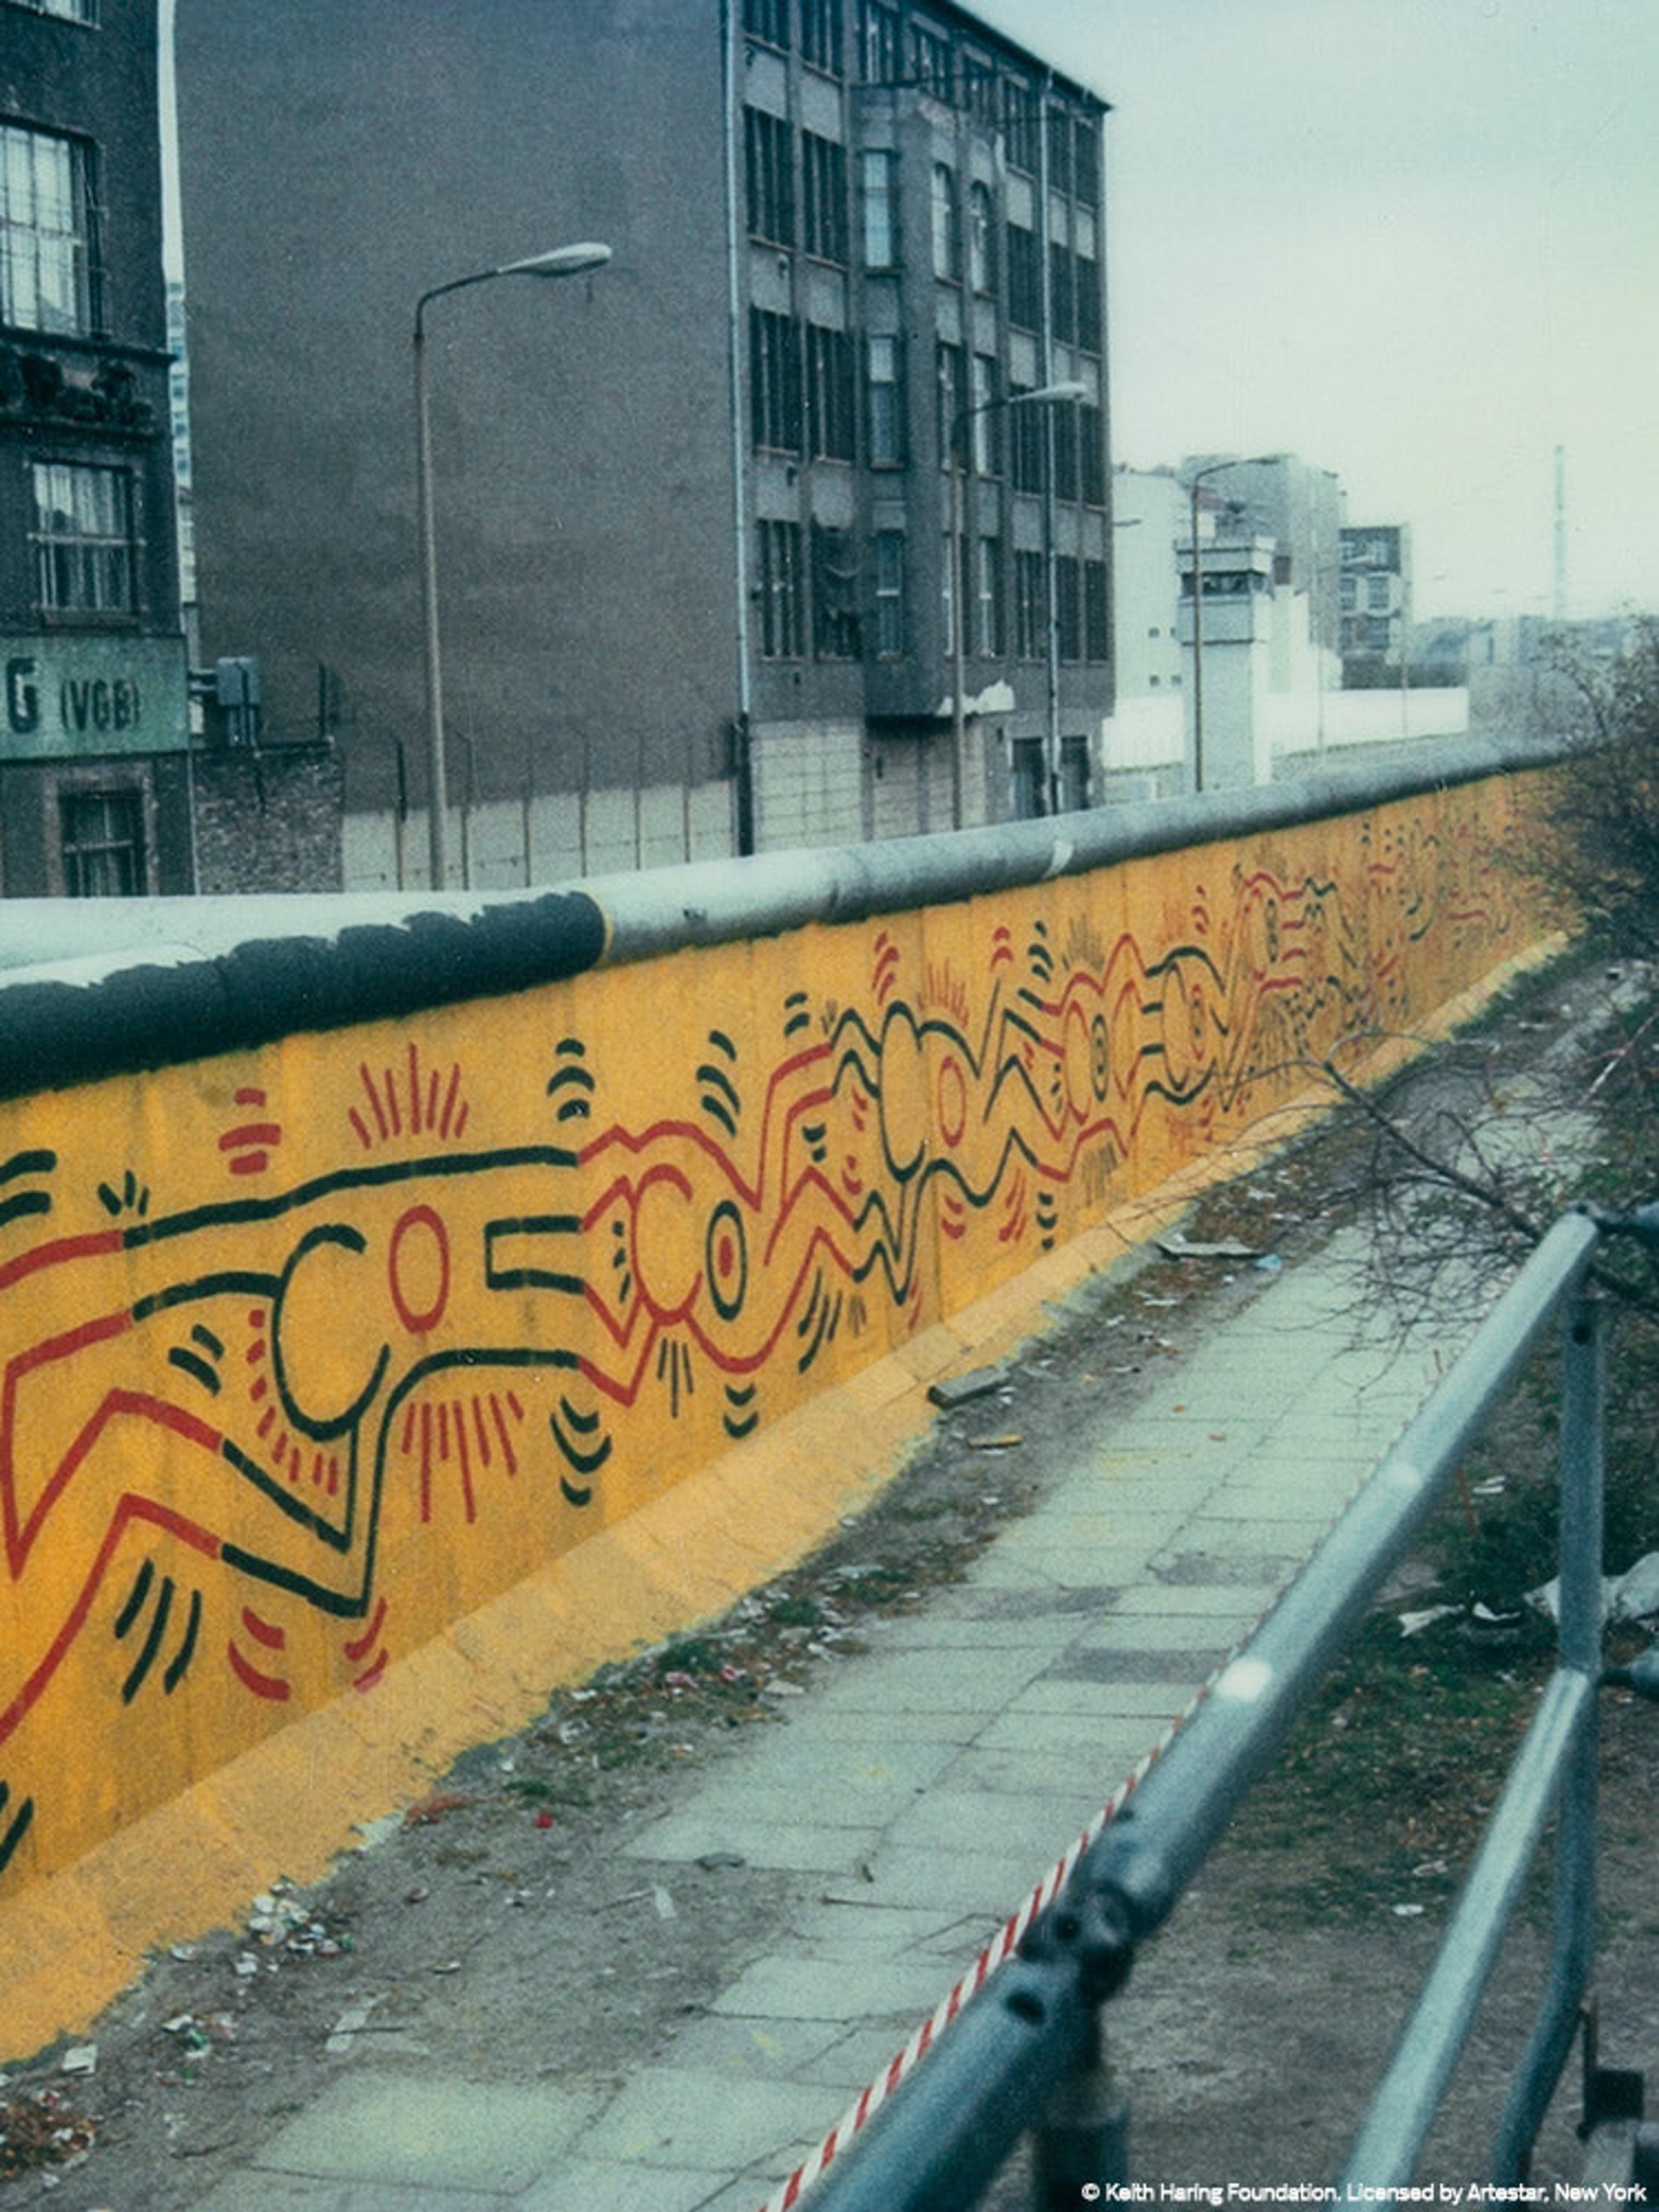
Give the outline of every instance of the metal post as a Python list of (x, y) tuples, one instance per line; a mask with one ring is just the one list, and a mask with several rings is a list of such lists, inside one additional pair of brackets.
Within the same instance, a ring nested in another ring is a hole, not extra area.
[(965, 418), (959, 416), (951, 433), (950, 471), (952, 578), (952, 696), (951, 828), (963, 828), (965, 739), (965, 619), (967, 580), (963, 489), (962, 425)]
[(1108, 2185), (1128, 2181), (1128, 2107), (1110, 2066), (1103, 2027), (1097, 2010), (1089, 2042), (1073, 2069), (1061, 2080), (1033, 2136), (1033, 2212), (1074, 2212), (1088, 2186), (1103, 2191)]
[(417, 434), (417, 487), (422, 565), (424, 664), (428, 745), (429, 878), (432, 889), (443, 889), (447, 875), (447, 799), (444, 732), (430, 419), (425, 342), (424, 311), (432, 295), (426, 295), (417, 302), (413, 345)]
[[(1591, 1708), (1564, 1775), (1556, 1846), (1555, 1932), (1548, 1981), (1531, 2040), (1510, 2087), (1492, 2154), (1492, 2179), (1507, 2184), (1524, 2179), (1529, 2153), (1579, 2027), (1594, 1959), (1600, 1713)], [(1569, 1312), (1563, 1350), (1558, 1639), (1560, 1665), (1599, 1680), (1604, 1626), (1602, 1587), (1605, 1396), (1605, 1309), (1601, 1298), (1589, 1293), (1575, 1299)]]

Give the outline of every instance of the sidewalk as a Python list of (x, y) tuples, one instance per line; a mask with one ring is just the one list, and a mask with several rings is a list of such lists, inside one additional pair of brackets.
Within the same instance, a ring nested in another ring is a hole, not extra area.
[(935, 1591), (921, 1611), (869, 1625), (866, 1650), (788, 1708), (788, 1725), (752, 1731), (672, 1813), (633, 1834), (627, 1847), (646, 1885), (715, 1852), (812, 1876), (777, 1941), (622, 2085), (554, 2079), (534, 2087), (435, 2077), (414, 2055), (358, 2057), (236, 2173), (201, 2200), (199, 2212), (431, 2212), (505, 2204), (530, 2212), (755, 2212), (836, 2123), (1190, 1703), (1203, 1681), (1261, 1614), (1433, 1385), (1447, 1350), (1443, 1335), (1388, 1352), (1352, 1345), (1352, 1245), (1340, 1237), (1206, 1321), (1195, 1348), (1150, 1370), (1139, 1404), (1091, 1433), (1086, 1398), (1074, 1408), (1068, 1463), (1051, 1472), (1040, 1504), (1004, 1528), (959, 1583)]

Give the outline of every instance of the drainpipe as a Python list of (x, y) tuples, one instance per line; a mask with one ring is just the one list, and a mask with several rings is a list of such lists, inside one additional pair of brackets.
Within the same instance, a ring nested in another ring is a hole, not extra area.
[(741, 109), (738, 74), (739, 63), (732, 0), (720, 0), (722, 98), (725, 110), (723, 156), (726, 232), (728, 341), (728, 417), (733, 493), (733, 562), (738, 708), (732, 733), (732, 768), (735, 784), (736, 844), (740, 855), (755, 849), (750, 714), (750, 592), (746, 449), (743, 408), (744, 367), (743, 228), (738, 199), (738, 156), (736, 137)]

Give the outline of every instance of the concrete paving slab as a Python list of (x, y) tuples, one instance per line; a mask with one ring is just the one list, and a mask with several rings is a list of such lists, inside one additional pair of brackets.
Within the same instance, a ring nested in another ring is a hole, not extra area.
[(601, 2118), (581, 2138), (579, 2154), (586, 2161), (730, 2174), (761, 2158), (785, 2158), (798, 2142), (806, 2148), (838, 2118), (843, 2102), (836, 2090), (806, 2084), (737, 2078), (726, 2073), (648, 2064), (624, 2086)]
[(264, 2147), (255, 2161), (259, 2170), (283, 2175), (508, 2196), (526, 2190), (555, 2158), (568, 2148), (597, 2108), (597, 2095), (549, 2083), (534, 2088), (416, 2075), (355, 2072), (332, 2083), (305, 2112)]
[(490, 2207), (522, 2203), (521, 2195), (457, 2191), (446, 2184), (434, 2188), (375, 2183), (357, 2179), (317, 2179), (247, 2169), (224, 2179), (197, 2203), (196, 2212), (489, 2212)]
[[(1034, 1865), (1027, 1853), (995, 1854), (960, 1851), (944, 1854), (933, 1849), (902, 1850), (887, 1845), (871, 1862), (871, 1883), (865, 1894), (880, 1902), (939, 1907), (994, 1917), (999, 1923), (1014, 1911), (1033, 1890), (1051, 1863)], [(947, 1973), (936, 1983), (933, 1999), (942, 1996), (953, 1978)], [(921, 2010), (932, 2010), (932, 2002), (927, 2001)]]
[(785, 1952), (756, 1961), (718, 1996), (712, 2008), (716, 2014), (758, 2020), (816, 2020), (860, 2025), (884, 2017), (911, 2019), (931, 2008), (939, 1993), (939, 1966), (934, 1960), (916, 1958), (838, 1960)]
[(744, 1818), (732, 1812), (710, 1813), (698, 1807), (656, 1824), (628, 1846), (631, 1856), (690, 1864), (710, 1852), (732, 1852), (757, 1868), (849, 1875), (878, 1844), (884, 1829), (875, 1825), (860, 1828), (799, 1824), (769, 1824), (764, 1819)]
[(864, 1663), (835, 1675), (815, 1692), (813, 1705), (820, 1712), (854, 1711), (880, 1715), (901, 1710), (916, 1714), (962, 1709), (997, 1710), (1021, 1685), (1040, 1673), (1053, 1655), (1050, 1650), (1023, 1650), (1017, 1648), (987, 1653), (972, 1650), (917, 1650), (871, 1656)]
[[(659, 2166), (646, 2170), (629, 2164), (600, 2163), (585, 2159), (567, 2164), (516, 2202), (514, 2212), (700, 2212), (730, 2190), (729, 2169), (703, 2172)], [(745, 2185), (744, 2212), (754, 2212), (766, 2195), (764, 2184)]]

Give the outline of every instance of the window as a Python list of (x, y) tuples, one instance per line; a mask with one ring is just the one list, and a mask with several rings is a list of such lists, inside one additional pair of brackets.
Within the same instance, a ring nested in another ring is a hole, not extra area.
[(1067, 247), (1055, 241), (1049, 246), (1050, 312), (1053, 337), (1062, 342), (1070, 343), (1076, 338), (1075, 286), (1072, 256)]
[(902, 657), (905, 649), (905, 538), (900, 532), (876, 532), (873, 542), (873, 593), (875, 620), (875, 652), (879, 658)]
[(1340, 583), (1340, 602), (1343, 611), (1351, 612), (1357, 610), (1358, 603), (1358, 579), (1353, 576), (1344, 576)]
[(1085, 504), (1103, 508), (1106, 503), (1106, 477), (1104, 420), (1101, 408), (1079, 404), (1076, 409), (1080, 496)]
[(865, 150), (861, 157), (864, 265), (872, 270), (890, 269), (897, 264), (896, 155), (891, 150)]
[(837, 76), (842, 70), (842, 0), (800, 0), (800, 50), (803, 61), (817, 69)]
[(813, 600), (813, 648), (818, 659), (857, 659), (860, 642), (857, 601), (858, 574), (852, 533), (846, 530), (824, 526), (815, 522), (811, 527)]
[(1010, 222), (1006, 230), (1008, 288), (1008, 311), (1011, 322), (1017, 327), (1033, 332), (1040, 330), (1042, 320), (1042, 294), (1038, 241), (1033, 230)]
[(805, 600), (801, 527), (797, 522), (763, 521), (758, 526), (759, 552), (757, 593), (761, 605), (761, 654), (767, 659), (801, 658), (805, 648)]
[(954, 655), (956, 649), (956, 574), (957, 549), (951, 533), (947, 532), (940, 542), (940, 571), (942, 642), (946, 655)]
[(1054, 561), (1057, 633), (1059, 654), (1061, 661), (1076, 662), (1082, 657), (1081, 592), (1080, 562), (1074, 556), (1060, 556)]
[(81, 333), (93, 331), (98, 319), (91, 208), (90, 151), (82, 143), (52, 133), (12, 125), (0, 125), (0, 319), (21, 328), (58, 333)]
[(871, 334), (866, 338), (866, 434), (868, 459), (872, 465), (894, 466), (902, 464), (904, 453), (900, 341), (896, 336)]
[(844, 264), (848, 257), (847, 184), (846, 155), (843, 145), (811, 133), (802, 132), (804, 243), (806, 252), (823, 260)]
[(948, 164), (934, 163), (932, 178), (932, 216), (933, 264), (934, 276), (945, 281), (959, 281), (961, 274), (961, 237), (955, 173)]
[(1091, 766), (1087, 739), (1080, 735), (1062, 736), (1060, 744), (1060, 806), (1062, 811), (1080, 811), (1089, 805)]
[(1369, 576), (1366, 580), (1366, 605), (1371, 612), (1385, 611), (1389, 608), (1391, 595), (1391, 580), (1386, 574)]
[(1036, 818), (1047, 811), (1044, 801), (1045, 775), (1042, 740), (1033, 738), (1015, 739), (1012, 748), (1012, 794), (1014, 813), (1018, 818)]
[(1012, 431), (1012, 483), (1016, 491), (1042, 493), (1046, 481), (1046, 437), (1043, 404), (1012, 405), (1009, 410)]
[(896, 84), (902, 76), (901, 27), (898, 9), (878, 0), (864, 0), (862, 18), (861, 64), (864, 82), (873, 84)]
[(43, 611), (68, 615), (131, 615), (135, 611), (131, 486), (125, 471), (83, 465), (36, 463), (33, 467), (38, 602)]
[(1091, 663), (1105, 663), (1111, 658), (1108, 570), (1103, 560), (1085, 560), (1083, 564), (1084, 658)]
[(998, 79), (991, 64), (971, 54), (963, 55), (962, 65), (962, 105), (987, 131), (994, 131), (1000, 124)]
[(985, 185), (976, 182), (970, 186), (969, 234), (969, 276), (973, 291), (982, 296), (994, 295), (997, 285), (997, 223), (991, 192)]
[(1060, 107), (1051, 107), (1048, 113), (1048, 183), (1051, 190), (1070, 195), (1073, 184), (1073, 117)]
[(941, 343), (936, 347), (937, 436), (940, 467), (950, 467), (952, 459), (952, 445), (966, 407), (964, 350), (957, 344)]
[(1014, 557), (1015, 609), (1015, 652), (1018, 658), (1027, 660), (1045, 659), (1047, 651), (1047, 611), (1046, 563), (1042, 551), (1018, 550)]
[(792, 131), (786, 120), (760, 110), (748, 107), (745, 111), (745, 155), (749, 230), (751, 237), (777, 245), (792, 246), (796, 242)]
[(1079, 254), (1073, 261), (1076, 343), (1085, 350), (1098, 354), (1102, 349), (1103, 319), (1102, 295), (1097, 263), (1092, 258)]
[(1098, 209), (1100, 203), (1100, 151), (1098, 133), (1092, 121), (1079, 117), (1074, 124), (1075, 195), (1079, 201), (1090, 207)]
[(787, 46), (790, 0), (744, 0), (743, 21), (745, 33), (775, 47), (784, 48)]
[(1078, 408), (1071, 403), (1058, 403), (1043, 409), (1052, 420), (1052, 446), (1055, 496), (1061, 501), (1076, 501), (1079, 495)]
[(1003, 107), (1007, 158), (1013, 167), (1034, 173), (1038, 165), (1037, 105), (1032, 88), (1026, 84), (1009, 78), (1003, 84)]
[(971, 385), (972, 467), (980, 476), (1000, 475), (1002, 462), (1001, 446), (1002, 410), (996, 405), (997, 363), (994, 356), (975, 353), (971, 362)]
[(73, 897), (137, 896), (145, 891), (143, 800), (138, 788), (129, 787), (118, 788), (66, 790), (60, 794), (61, 850), (65, 894)]
[(1000, 539), (988, 534), (977, 539), (976, 583), (977, 649), (981, 655), (1000, 659), (1006, 651), (1006, 622)]
[(852, 461), (855, 449), (855, 407), (852, 339), (847, 331), (809, 324), (806, 333), (809, 451), (814, 458)]
[(947, 40), (917, 25), (911, 28), (911, 60), (908, 76), (921, 88), (941, 101), (951, 101), (952, 88), (951, 55)]
[(799, 331), (792, 318), (753, 307), (750, 311), (750, 411), (753, 443), (758, 448), (799, 453), (802, 445), (802, 398)]

